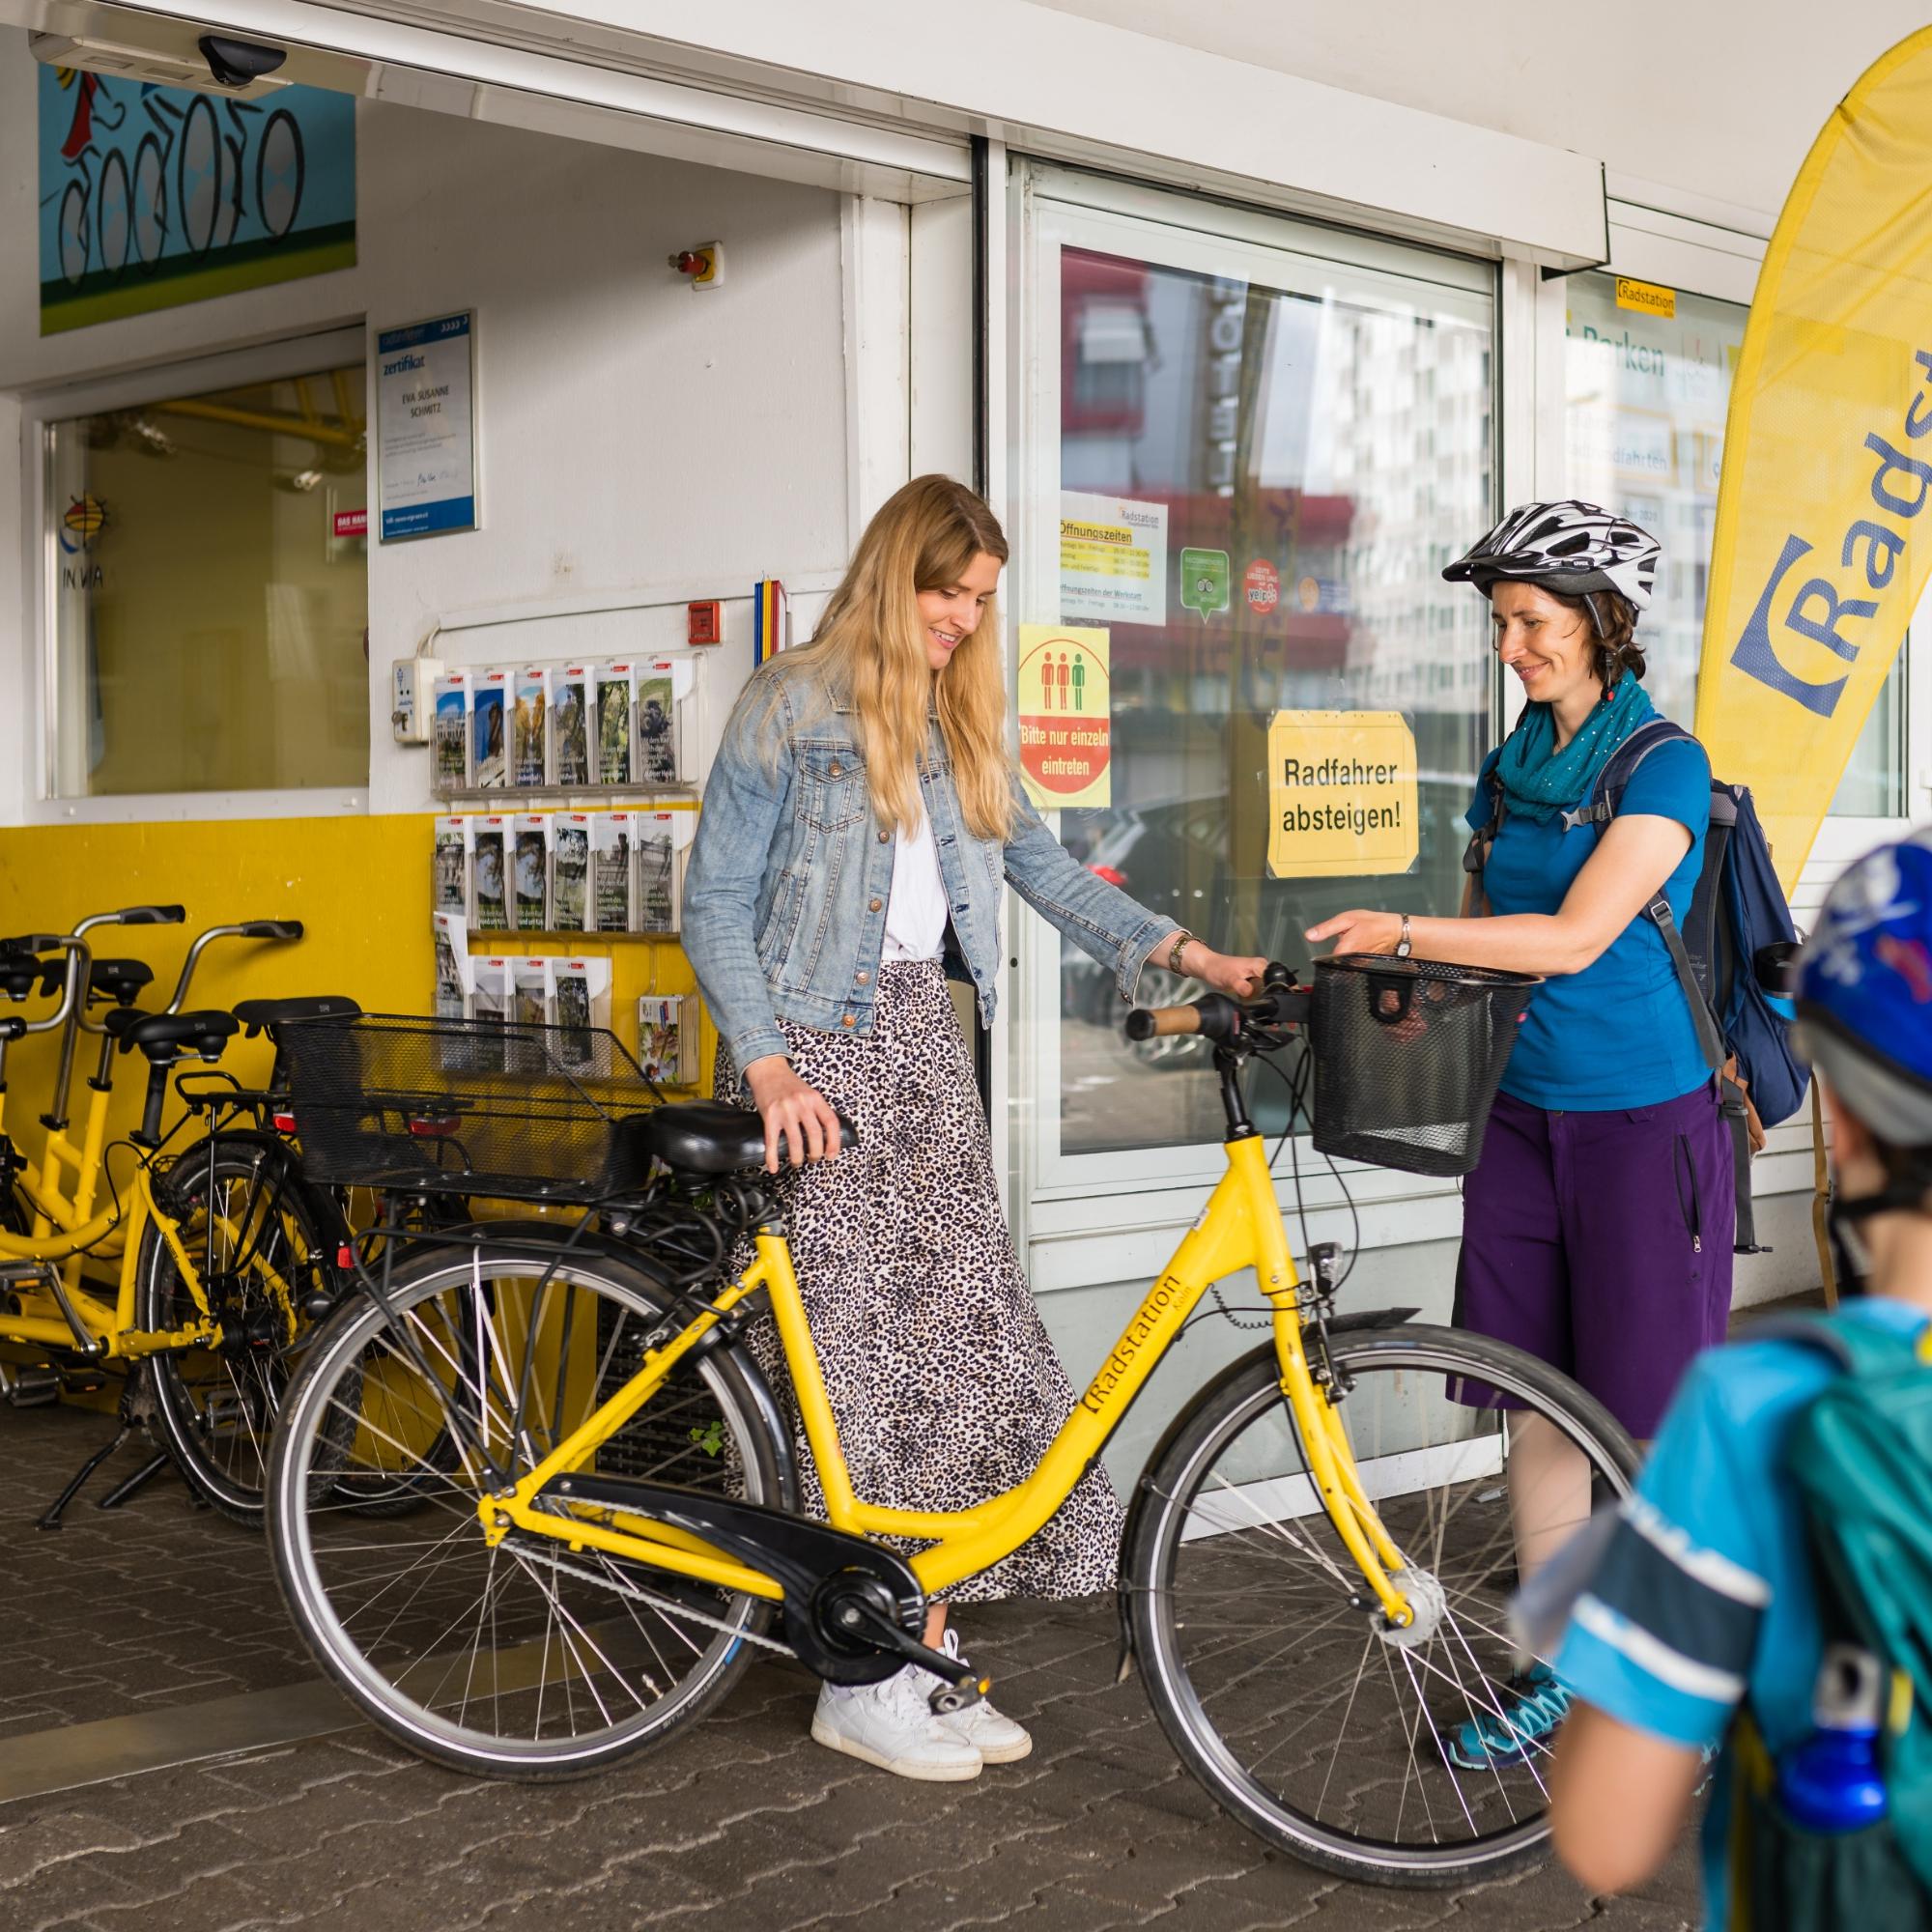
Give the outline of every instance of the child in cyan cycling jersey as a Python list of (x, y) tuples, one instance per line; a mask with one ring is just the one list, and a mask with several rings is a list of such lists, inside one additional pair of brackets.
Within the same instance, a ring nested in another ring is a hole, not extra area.
[[(1804, 1738), (1825, 1643), (1800, 1500), (1780, 1465), (1784, 1439), (1799, 1412), (1837, 1373), (1827, 1354), (1797, 1340), (1741, 1341), (1693, 1363), (1665, 1417), (1652, 1457), (1585, 1593), (1578, 1599), (1554, 1666), (1577, 1699), (1556, 1751), (1551, 1813), (1559, 1855), (1592, 1891), (1624, 1890), (1662, 1865), (1687, 1821), (1708, 1759), (1746, 1706), (1774, 1760)], [(1855, 1225), (1868, 1264), (1863, 1289), (1836, 1319), (1917, 1335), (1932, 1314), (1932, 831), (1873, 851), (1839, 879), (1801, 960), (1799, 1003), (1804, 1044), (1833, 1121), (1834, 1236)], [(1722, 1745), (1702, 1837), (1707, 1926), (1733, 1924), (1725, 1876), (1733, 1750)]]

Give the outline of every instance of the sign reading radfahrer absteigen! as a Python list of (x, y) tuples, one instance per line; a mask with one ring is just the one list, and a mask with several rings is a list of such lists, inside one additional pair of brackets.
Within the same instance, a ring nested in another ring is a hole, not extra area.
[(1402, 714), (1392, 712), (1281, 711), (1271, 718), (1268, 736), (1269, 873), (1275, 877), (1340, 877), (1405, 872), (1414, 865), (1419, 849), (1417, 757), (1414, 734)]

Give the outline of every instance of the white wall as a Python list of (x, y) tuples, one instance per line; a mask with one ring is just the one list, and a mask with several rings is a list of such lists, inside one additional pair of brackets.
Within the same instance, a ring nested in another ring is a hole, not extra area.
[(1383, 0), (1372, 9), (1336, 8), (1323, 0), (1038, 0), (1042, 7), (1591, 156), (1613, 171), (1680, 187), (1766, 213), (1776, 213), (1812, 138), (1866, 65), (1929, 19), (1922, 0), (1623, 0), (1614, 9), (1543, 0)]
[[(0, 33), (0, 391), (43, 385), (365, 319), (374, 327), (473, 305), (477, 319), (483, 529), (370, 550), (372, 810), (428, 809), (426, 753), (395, 748), (387, 726), (386, 664), (412, 650), (439, 611), (657, 585), (704, 584), (706, 594), (742, 596), (768, 570), (790, 579), (838, 570), (847, 554), (846, 401), (838, 195), (373, 102), (358, 113), (358, 265), (353, 270), (42, 339), (38, 334), (34, 135), (36, 68), (19, 34)], [(677, 247), (723, 239), (729, 271), (720, 289), (698, 296), (666, 266)], [(11, 503), (20, 466), (8, 461), (0, 477), (0, 611), (21, 610)], [(20, 704), (0, 704), (0, 814), (15, 814), (14, 729), (32, 730)], [(751, 660), (743, 608), (718, 669), (733, 688)], [(0, 658), (0, 696), (21, 692), (23, 668)], [(10, 409), (0, 400), (0, 450), (15, 447)]]

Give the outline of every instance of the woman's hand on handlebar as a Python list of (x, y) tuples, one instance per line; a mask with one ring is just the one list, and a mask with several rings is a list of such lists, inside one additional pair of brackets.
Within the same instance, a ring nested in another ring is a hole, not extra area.
[(1340, 913), (1309, 929), (1304, 936), (1311, 942), (1336, 941), (1335, 952), (1337, 955), (1355, 954), (1392, 953), (1400, 940), (1402, 917), (1399, 913), (1355, 909)]
[(745, 1070), (745, 1079), (765, 1126), (766, 1171), (775, 1174), (781, 1170), (781, 1148), (794, 1167), (838, 1156), (841, 1139), (837, 1114), (825, 1097), (799, 1076), (786, 1057), (773, 1054), (753, 1062)]
[[(1190, 939), (1182, 951), (1181, 966), (1187, 975), (1236, 1000), (1249, 1000), (1258, 997), (1263, 989), (1263, 976), (1269, 962), (1264, 957), (1226, 955), (1213, 951), (1198, 940)], [(1160, 949), (1156, 947), (1155, 957), (1160, 958)]]

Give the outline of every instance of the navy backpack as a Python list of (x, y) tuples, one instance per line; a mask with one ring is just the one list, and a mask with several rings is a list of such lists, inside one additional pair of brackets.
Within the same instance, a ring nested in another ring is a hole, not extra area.
[[(1703, 861), (1687, 921), (1681, 931), (1662, 891), (1644, 910), (1666, 946), (1687, 998), (1706, 1064), (1719, 1078), (1721, 1105), (1733, 1135), (1738, 1253), (1761, 1252), (1755, 1238), (1748, 1161), (1763, 1129), (1795, 1114), (1807, 1089), (1808, 1069), (1793, 1054), (1789, 1037), (1795, 1009), (1760, 982), (1760, 953), (1770, 974), (1797, 944), (1796, 930), (1747, 788), (1713, 779)], [(1629, 782), (1642, 761), (1661, 745), (1693, 735), (1670, 721), (1657, 717), (1642, 724), (1611, 753), (1586, 802), (1563, 815), (1564, 829), (1605, 824), (1614, 816)], [(1464, 860), (1476, 901), (1482, 901), (1482, 871), (1490, 843), (1501, 828), (1505, 806), (1492, 753), (1481, 775), (1492, 817), (1471, 838)]]

